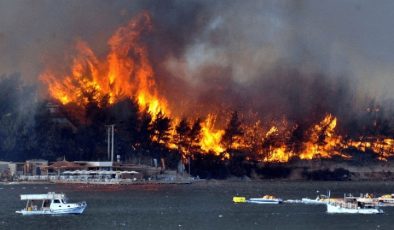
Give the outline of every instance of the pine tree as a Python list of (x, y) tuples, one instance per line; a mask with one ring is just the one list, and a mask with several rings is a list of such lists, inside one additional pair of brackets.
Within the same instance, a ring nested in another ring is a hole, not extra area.
[(225, 132), (222, 139), (222, 143), (225, 147), (227, 151), (232, 152), (234, 149), (234, 143), (239, 142), (243, 134), (243, 131), (241, 127), (241, 123), (238, 118), (238, 114), (237, 111), (234, 111), (231, 116), (231, 118), (226, 127)]
[(189, 144), (188, 148), (190, 153), (194, 154), (195, 153), (199, 152), (201, 149), (200, 143), (202, 136), (202, 131), (201, 120), (199, 117), (193, 124), (190, 131), (188, 135)]
[(188, 149), (190, 141), (188, 137), (191, 130), (188, 123), (186, 119), (184, 117), (176, 127), (175, 129), (176, 133), (176, 139), (175, 141), (178, 148), (178, 150), (182, 156), (184, 156), (189, 153), (189, 149)]

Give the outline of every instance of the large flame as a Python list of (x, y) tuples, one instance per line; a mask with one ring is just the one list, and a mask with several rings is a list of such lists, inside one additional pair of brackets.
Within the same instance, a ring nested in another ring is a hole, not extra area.
[(300, 159), (326, 158), (330, 158), (337, 155), (347, 158), (347, 156), (335, 150), (341, 147), (342, 139), (340, 136), (335, 135), (335, 130), (337, 123), (337, 119), (329, 113), (319, 124), (315, 125), (311, 132), (310, 139), (305, 145), (305, 150), (299, 154)]
[[(144, 12), (132, 19), (128, 24), (117, 29), (108, 41), (108, 54), (103, 58), (99, 58), (85, 42), (80, 40), (76, 42), (74, 55), (71, 60), (70, 67), (65, 73), (48, 66), (39, 77), (48, 85), (48, 90), (51, 96), (64, 104), (74, 103), (81, 106), (85, 106), (92, 102), (96, 102), (99, 106), (105, 103), (112, 104), (125, 97), (135, 97), (142, 111), (146, 110), (155, 118), (161, 112), (166, 116), (171, 116), (166, 99), (160, 96), (155, 81), (155, 73), (149, 59), (147, 47), (142, 41), (141, 36), (152, 30), (152, 23), (149, 14)], [(231, 144), (231, 149), (249, 151), (261, 161), (268, 162), (287, 162), (295, 157), (307, 160), (318, 158), (330, 158), (337, 156), (344, 158), (349, 158), (342, 150), (352, 147), (362, 152), (370, 150), (378, 154), (379, 160), (385, 160), (394, 155), (394, 140), (389, 138), (370, 138), (364, 137), (357, 140), (346, 140), (335, 132), (338, 120), (335, 116), (328, 114), (318, 123), (314, 125), (306, 132), (307, 137), (296, 149), (291, 143), (290, 132), (294, 128), (286, 124), (284, 128), (271, 124), (267, 130), (258, 121), (250, 127), (243, 127), (245, 135), (238, 140)], [(223, 154), (226, 158), (230, 157), (222, 143), (222, 139), (225, 134), (225, 129), (215, 127), (216, 115), (210, 113), (201, 124), (201, 139), (199, 144), (202, 152), (211, 153), (218, 155)], [(169, 148), (177, 149), (174, 140), (175, 136), (174, 127), (180, 119), (172, 115), (173, 125), (172, 139), (168, 144)], [(182, 152), (188, 152), (185, 148)]]
[(221, 153), (225, 150), (223, 146), (222, 148), (221, 141), (222, 137), (224, 134), (224, 130), (216, 130), (214, 129), (215, 121), (215, 116), (211, 114), (209, 114), (206, 119), (202, 124), (202, 138), (200, 143), (201, 147), (202, 150), (206, 152), (212, 152), (216, 154), (220, 154)]
[[(82, 41), (76, 43), (76, 53), (72, 61), (69, 73), (65, 74), (59, 74), (49, 67), (41, 74), (40, 79), (44, 81), (48, 86), (50, 95), (61, 102), (62, 104), (75, 103), (81, 106), (86, 106), (90, 101), (99, 102), (107, 98), (110, 104), (114, 103), (124, 97), (135, 97), (142, 110), (146, 108), (154, 118), (160, 111), (168, 117), (170, 114), (166, 100), (159, 96), (155, 81), (153, 68), (149, 60), (147, 49), (145, 45), (139, 40), (143, 33), (152, 29), (150, 16), (145, 12), (132, 19), (127, 25), (119, 28), (108, 41), (109, 53), (105, 60), (100, 60), (95, 54), (88, 44)], [(210, 114), (202, 124), (202, 130), (201, 149), (206, 152), (213, 152), (219, 154), (225, 150), (220, 143), (224, 130), (214, 130), (215, 117)], [(169, 147), (176, 148), (173, 144), (169, 144)]]
[(132, 19), (127, 25), (119, 28), (108, 41), (109, 53), (105, 60), (100, 60), (86, 43), (82, 41), (78, 41), (76, 45), (76, 53), (71, 64), (71, 70), (66, 74), (60, 74), (48, 67), (40, 77), (48, 86), (50, 95), (65, 105), (72, 102), (83, 106), (92, 101), (100, 101), (107, 98), (109, 103), (113, 103), (124, 97), (136, 97), (139, 104), (143, 109), (147, 109), (153, 116), (161, 111), (165, 114), (169, 114), (166, 100), (159, 97), (154, 78), (154, 72), (148, 57), (147, 47), (140, 40), (141, 34), (152, 29), (150, 16), (145, 12)]

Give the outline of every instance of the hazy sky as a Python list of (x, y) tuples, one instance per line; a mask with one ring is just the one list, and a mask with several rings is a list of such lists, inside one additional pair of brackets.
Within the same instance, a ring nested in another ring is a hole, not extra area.
[(154, 30), (148, 42), (152, 47), (152, 60), (158, 67), (172, 76), (192, 85), (200, 85), (209, 74), (208, 68), (220, 68), (215, 74), (224, 75), (236, 84), (245, 85), (270, 73), (278, 67), (294, 68), (306, 73), (317, 72), (330, 77), (348, 76), (358, 93), (366, 93), (375, 97), (394, 98), (394, 28), (392, 24), (394, 20), (394, 1), (390, 0), (371, 1), (367, 0), (291, 0), (287, 1), (265, 0), (236, 1), (232, 0), (190, 1), (156, 1), (56, 0), (0, 0), (0, 75), (20, 72), (25, 79), (36, 80), (44, 65), (49, 62), (62, 63), (64, 57), (73, 45), (76, 39), (86, 40), (99, 55), (105, 55), (108, 38), (119, 26), (123, 25), (141, 10), (148, 10), (153, 18)]

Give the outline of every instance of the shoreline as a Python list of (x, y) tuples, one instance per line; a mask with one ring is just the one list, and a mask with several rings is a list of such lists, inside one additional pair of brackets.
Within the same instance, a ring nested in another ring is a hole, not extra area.
[(186, 181), (143, 181), (121, 182), (97, 182), (75, 181), (10, 181), (8, 182), (4, 181), (0, 181), (0, 185), (6, 185), (4, 186), (15, 185), (96, 185), (100, 186), (123, 185), (180, 185), (203, 184), (223, 184), (256, 183), (273, 182), (296, 183), (315, 182), (326, 183), (324, 182), (350, 183), (354, 183), (383, 182), (394, 182), (393, 180), (387, 179), (379, 179), (381, 180), (373, 179), (347, 180), (315, 180), (293, 179), (284, 178), (280, 179), (267, 179), (233, 178), (229, 178), (227, 179), (202, 179)]
[(155, 180), (147, 181), (112, 181), (114, 182), (108, 181), (109, 182), (103, 181), (11, 181), (7, 182), (3, 181), (0, 182), (0, 185), (14, 185), (33, 184), (31, 185), (40, 184), (67, 184), (88, 185), (147, 185), (152, 184), (154, 185), (161, 184), (165, 185), (170, 184), (187, 184), (198, 183), (202, 181), (206, 181), (203, 179), (194, 180), (196, 179), (192, 180), (181, 180), (159, 181), (153, 181)]

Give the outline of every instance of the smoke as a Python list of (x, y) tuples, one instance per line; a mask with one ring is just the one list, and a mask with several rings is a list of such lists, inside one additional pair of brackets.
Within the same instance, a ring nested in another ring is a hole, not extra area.
[(45, 65), (55, 66), (62, 71), (67, 69), (70, 54), (76, 40), (86, 41), (100, 57), (105, 57), (108, 50), (107, 40), (118, 27), (125, 24), (140, 11), (147, 11), (152, 16), (153, 31), (141, 38), (149, 49), (151, 61), (154, 66), (159, 92), (168, 99), (172, 111), (178, 115), (200, 115), (234, 109), (245, 111), (252, 110), (268, 120), (273, 116), (284, 116), (291, 120), (302, 121), (312, 117), (316, 119), (329, 112), (349, 119), (366, 104), (365, 99), (373, 98), (391, 105), (394, 97), (392, 72), (394, 34), (389, 28), (393, 20), (391, 12), (394, 8), (392, 1), (381, 1), (377, 4), (369, 1), (335, 1), (318, 2), (310, 0), (290, 1), (258, 0), (244, 1), (238, 0), (222, 1), (210, 0), (188, 1), (175, 0), (167, 1), (104, 1), (88, 0), (84, 1), (16, 0), (17, 1), (0, 1), (0, 73), (7, 74), (19, 72), (27, 82), (36, 82)]

